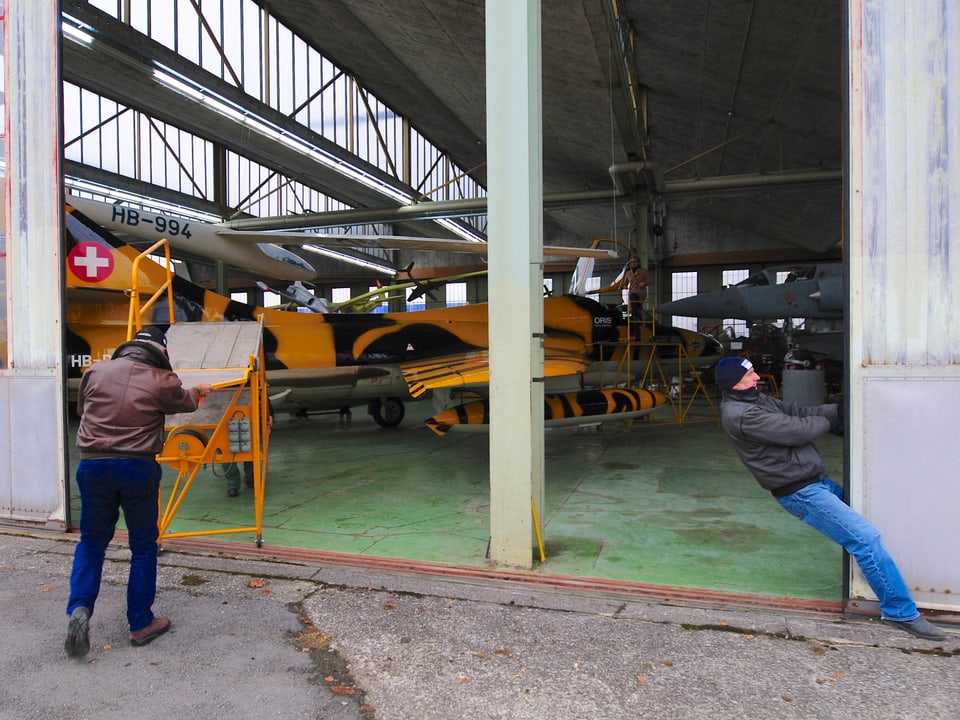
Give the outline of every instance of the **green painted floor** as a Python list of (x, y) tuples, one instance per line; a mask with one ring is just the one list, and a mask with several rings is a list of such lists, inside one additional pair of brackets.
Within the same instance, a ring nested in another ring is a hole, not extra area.
[[(842, 593), (842, 553), (840, 548), (789, 516), (744, 470), (715, 420), (676, 425), (636, 421), (631, 430), (622, 425), (605, 425), (601, 430), (555, 429), (546, 432), (545, 563), (537, 563), (533, 573), (666, 585), (772, 597), (840, 601)], [(346, 423), (333, 414), (299, 420), (279, 412), (271, 439), (263, 524), (263, 546), (297, 548), (487, 568), (488, 518), (488, 435), (462, 432), (438, 438), (421, 423), (433, 411), (428, 402), (408, 405), (407, 417), (399, 429), (381, 429), (359, 408)], [(229, 498), (219, 464), (202, 469), (170, 528), (174, 532), (253, 525), (253, 492), (243, 487), (239, 497)], [(827, 435), (818, 443), (834, 479), (842, 483), (842, 439)], [(253, 533), (217, 535), (218, 540), (252, 545)], [(707, 406), (695, 409), (690, 417), (713, 417)], [(167, 469), (163, 486), (168, 492), (175, 475)], [(78, 500), (72, 499), (73, 517), (78, 520)]]

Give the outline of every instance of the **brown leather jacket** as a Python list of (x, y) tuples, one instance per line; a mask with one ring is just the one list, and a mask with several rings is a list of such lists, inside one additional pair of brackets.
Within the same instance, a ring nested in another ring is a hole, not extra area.
[(178, 375), (173, 372), (164, 353), (152, 343), (132, 341), (120, 345), (110, 360), (98, 361), (84, 373), (80, 383), (77, 408), (81, 418), (76, 441), (81, 459), (129, 457), (153, 459), (162, 449), (165, 415), (197, 410), (200, 395), (196, 388), (184, 389)]
[(625, 274), (630, 300), (637, 301), (643, 301), (647, 299), (648, 293), (648, 287), (653, 283), (653, 274), (648, 270), (639, 266), (636, 268), (629, 268)]

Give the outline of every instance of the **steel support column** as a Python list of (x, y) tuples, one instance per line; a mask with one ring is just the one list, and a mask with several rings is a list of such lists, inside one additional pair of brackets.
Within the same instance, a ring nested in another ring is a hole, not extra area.
[(0, 516), (20, 520), (61, 523), (66, 519), (66, 483), (63, 345), (62, 275), (64, 259), (61, 254), (62, 214), (59, 51), (59, 3), (54, 0), (7, 0), (4, 4), (4, 59), (6, 118), (6, 157), (5, 186), (7, 271), (6, 286), (9, 319), (8, 358), (1, 358), (4, 368), (0, 373), (0, 459)]
[(531, 500), (542, 513), (544, 456), (543, 383), (533, 380), (543, 375), (542, 244), (542, 174), (540, 0), (486, 0), (486, 67), (489, 192), (489, 263), (490, 411), (491, 560), (496, 564), (530, 568), (535, 541)]

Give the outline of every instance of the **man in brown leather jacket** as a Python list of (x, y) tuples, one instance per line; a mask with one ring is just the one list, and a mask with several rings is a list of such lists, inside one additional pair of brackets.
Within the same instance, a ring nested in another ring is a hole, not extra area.
[(620, 287), (628, 289), (628, 300), (630, 315), (633, 320), (640, 320), (648, 317), (648, 313), (645, 313), (643, 306), (648, 297), (648, 289), (653, 283), (653, 274), (647, 269), (642, 267), (639, 259), (635, 254), (631, 254)]
[(193, 411), (212, 388), (205, 382), (186, 390), (167, 359), (165, 333), (157, 327), (144, 327), (130, 341), (120, 345), (110, 360), (100, 361), (87, 370), (81, 379), (77, 408), (81, 419), (76, 441), (80, 456), (76, 477), (81, 499), (80, 537), (74, 556), (67, 613), (70, 617), (65, 649), (70, 657), (82, 657), (89, 651), (89, 624), (99, 592), (105, 551), (113, 537), (122, 508), (132, 554), (127, 589), (127, 616), (132, 644), (140, 647), (169, 630), (170, 618), (154, 616), (152, 610), (156, 589), (159, 487), (161, 470), (155, 456), (162, 450), (165, 415)]

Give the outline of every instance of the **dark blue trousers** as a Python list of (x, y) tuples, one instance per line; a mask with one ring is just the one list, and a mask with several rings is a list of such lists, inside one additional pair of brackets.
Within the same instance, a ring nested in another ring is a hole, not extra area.
[(76, 607), (85, 606), (92, 615), (99, 593), (105, 552), (113, 537), (121, 508), (128, 532), (131, 557), (127, 589), (127, 618), (131, 632), (141, 630), (154, 620), (152, 608), (156, 593), (159, 487), (162, 469), (155, 461), (140, 459), (82, 459), (77, 467), (76, 481), (81, 498), (80, 539), (75, 550), (70, 584), (71, 588), (67, 609), (68, 616)]

